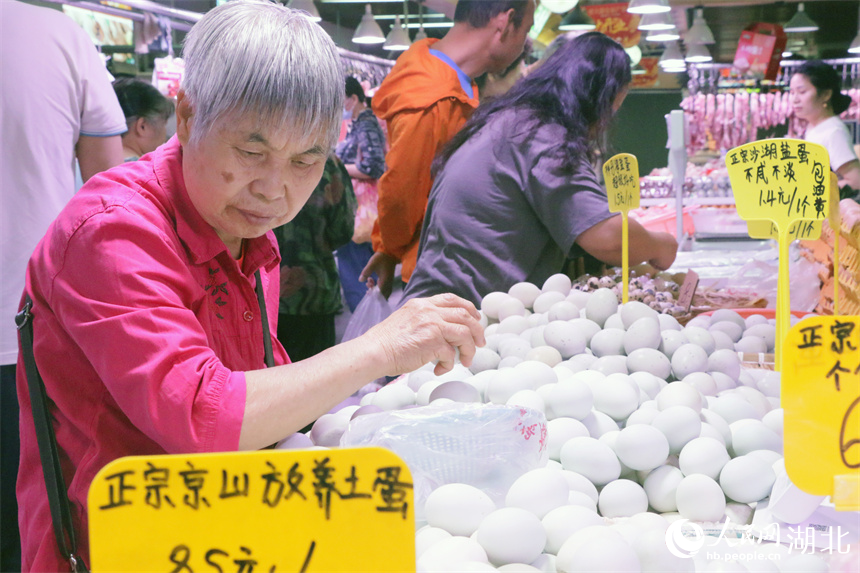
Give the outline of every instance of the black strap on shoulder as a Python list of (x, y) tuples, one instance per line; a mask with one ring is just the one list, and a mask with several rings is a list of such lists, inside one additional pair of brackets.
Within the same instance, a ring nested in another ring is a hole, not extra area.
[(263, 331), (263, 336), (265, 359), (266, 367), (274, 367), (274, 362), (273, 353), (267, 312), (260, 271), (255, 271), (256, 287), (256, 292), (258, 303), (260, 309)]
[(60, 552), (70, 563), (71, 571), (75, 573), (89, 572), (81, 556), (77, 555), (76, 540), (72, 523), (69, 498), (60, 465), (58, 449), (48, 407), (48, 399), (43, 381), (36, 365), (33, 350), (32, 300), (25, 294), (25, 302), (22, 310), (16, 316), (15, 320), (19, 331), (30, 398), (40, 456), (56, 541)]

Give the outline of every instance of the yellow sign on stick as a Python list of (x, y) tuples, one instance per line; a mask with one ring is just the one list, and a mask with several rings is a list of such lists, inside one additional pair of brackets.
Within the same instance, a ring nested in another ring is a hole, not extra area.
[(603, 173), (606, 186), (610, 212), (620, 212), (622, 216), (622, 273), (623, 277), (622, 292), (622, 302), (627, 303), (629, 299), (629, 223), (628, 214), (629, 210), (638, 208), (640, 204), (640, 190), (638, 160), (633, 154), (621, 153), (610, 158), (603, 164)]
[(790, 327), (789, 266), (789, 231), (793, 225), (806, 221), (821, 221), (829, 215), (829, 157), (824, 147), (813, 143), (792, 139), (770, 139), (754, 142), (732, 149), (725, 156), (738, 214), (747, 221), (759, 220), (772, 223), (776, 227), (779, 246), (779, 262), (776, 325), (776, 364), (781, 365), (781, 348)]
[(803, 320), (792, 328), (786, 338), (782, 372), (781, 402), (784, 409), (784, 424), (785, 464), (789, 477), (801, 489), (813, 495), (830, 495), (837, 510), (860, 511), (860, 317), (814, 316)]
[(120, 458), (102, 469), (93, 481), (88, 498), (91, 570), (95, 571), (175, 571), (390, 572), (415, 571), (413, 486), (410, 471), (395, 453), (378, 447), (323, 450), (266, 450), (254, 452), (136, 457)]

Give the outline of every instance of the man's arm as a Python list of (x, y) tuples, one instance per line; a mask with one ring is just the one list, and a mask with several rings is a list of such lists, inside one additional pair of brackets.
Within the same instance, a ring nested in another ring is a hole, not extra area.
[(123, 151), (121, 138), (119, 135), (103, 137), (81, 135), (75, 147), (76, 156), (79, 162), (82, 179), (85, 182), (98, 173), (106, 170), (123, 162)]

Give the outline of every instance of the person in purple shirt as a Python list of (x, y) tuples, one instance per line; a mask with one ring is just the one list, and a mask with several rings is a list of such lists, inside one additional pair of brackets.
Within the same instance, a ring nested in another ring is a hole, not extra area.
[[(187, 71), (177, 98), (177, 136), (139, 161), (126, 163), (92, 178), (61, 212), (37, 247), (28, 265), (25, 295), (32, 299), (35, 361), (43, 377), (81, 557), (87, 562), (87, 491), (96, 473), (109, 462), (127, 455), (151, 455), (258, 449), (275, 443), (304, 427), (373, 379), (414, 370), (434, 360), (438, 374), (451, 369), (457, 356), (467, 366), (484, 338), (474, 305), (450, 295), (415, 301), (362, 336), (293, 364), (277, 339), (280, 254), (272, 229), (295, 218), (317, 185), (337, 136), (344, 96), (341, 66), (333, 40), (303, 13), (269, 2), (235, 0), (210, 10), (186, 36), (183, 54)], [(21, 461), (18, 485), (24, 572), (69, 570), (55, 542), (41, 468), (23, 360), (19, 355), (17, 384), (21, 408)]]
[[(622, 217), (609, 212), (607, 197), (592, 166), (609, 123), (626, 96), (631, 77), (629, 58), (619, 44), (601, 33), (587, 33), (562, 45), (544, 64), (518, 82), (505, 94), (480, 107), (437, 157), (434, 167), (436, 174), (421, 232), (418, 263), (404, 294), (404, 300), (439, 293), (453, 293), (477, 304), (491, 291), (506, 291), (515, 283), (525, 281), (540, 285), (550, 276), (561, 271), (565, 258), (585, 251), (605, 263), (621, 265)], [(678, 246), (672, 234), (650, 232), (633, 220), (629, 222), (630, 265), (645, 261), (660, 269), (668, 268), (674, 260)]]

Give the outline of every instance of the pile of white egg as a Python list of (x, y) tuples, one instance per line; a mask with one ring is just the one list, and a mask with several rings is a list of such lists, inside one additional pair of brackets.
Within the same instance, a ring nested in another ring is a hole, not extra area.
[[(416, 532), (418, 571), (541, 571), (566, 573), (596, 571), (748, 571), (742, 563), (679, 558), (670, 553), (664, 536), (672, 520), (749, 524), (755, 503), (769, 497), (776, 476), (773, 466), (782, 460), (782, 411), (779, 407), (780, 378), (777, 372), (742, 368), (738, 351), (765, 352), (773, 349), (775, 326), (761, 315), (745, 318), (727, 309), (694, 318), (685, 326), (637, 301), (620, 305), (612, 290), (576, 291), (566, 275), (554, 275), (541, 288), (525, 282), (486, 296), (481, 306), (487, 342), (468, 369), (460, 365), (444, 376), (433, 376), (431, 364), (363, 397), (361, 405), (321, 417), (310, 434), (316, 445), (335, 446), (351, 418), (367, 413), (446, 401), (517, 405), (542, 411), (547, 419), (548, 465), (523, 474), (510, 488), (503, 504), (497, 504), (472, 484), (446, 484), (431, 492), (423, 511), (427, 524)], [(767, 560), (756, 562), (759, 571), (778, 571)], [(816, 557), (811, 570), (826, 571), (826, 563)]]

